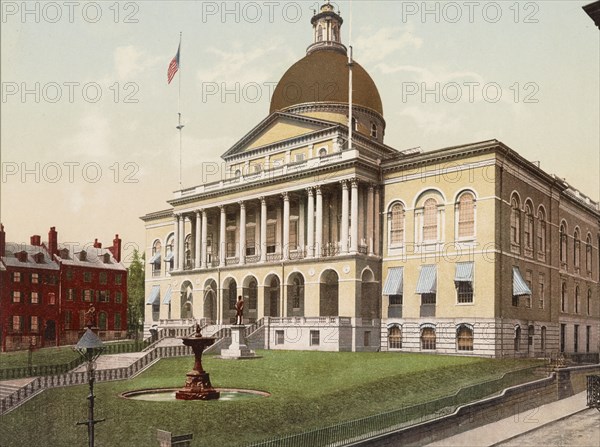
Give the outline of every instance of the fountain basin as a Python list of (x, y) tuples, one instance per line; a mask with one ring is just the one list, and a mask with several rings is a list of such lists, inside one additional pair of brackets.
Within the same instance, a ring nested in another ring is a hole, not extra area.
[[(133, 400), (157, 402), (180, 402), (184, 400), (176, 398), (176, 393), (182, 389), (178, 388), (159, 388), (157, 389), (143, 389), (124, 392), (119, 395), (120, 397)], [(220, 393), (220, 398), (213, 401), (217, 402), (240, 401), (263, 397), (269, 397), (270, 393), (262, 391), (242, 389), (220, 388), (214, 389)]]

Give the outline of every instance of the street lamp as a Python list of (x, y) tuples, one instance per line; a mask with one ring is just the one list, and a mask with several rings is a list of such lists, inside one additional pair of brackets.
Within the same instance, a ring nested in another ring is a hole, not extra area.
[(104, 421), (104, 419), (94, 420), (94, 390), (95, 372), (94, 365), (95, 361), (100, 355), (104, 349), (104, 344), (89, 326), (74, 348), (87, 363), (87, 368), (89, 388), (88, 402), (88, 420), (83, 422), (77, 422), (77, 425), (87, 425), (88, 429), (89, 447), (94, 447), (94, 428), (95, 424)]

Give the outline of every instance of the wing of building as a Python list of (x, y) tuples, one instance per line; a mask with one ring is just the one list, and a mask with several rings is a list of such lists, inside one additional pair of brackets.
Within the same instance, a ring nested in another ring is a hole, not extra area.
[[(305, 56), (285, 73), (274, 92), (269, 115), (224, 154), (225, 170), (221, 179), (175, 192), (167, 209), (142, 216), (146, 226), (146, 332), (153, 327), (183, 327), (202, 319), (211, 334), (235, 322), (237, 295), (245, 296), (245, 317), (251, 342), (268, 349), (308, 349), (338, 351), (397, 350), (496, 356), (545, 355), (555, 352), (598, 353), (599, 205), (557, 178), (548, 174), (500, 142), (493, 140), (422, 153), (418, 150), (400, 152), (384, 144), (385, 123), (381, 98), (372, 77), (355, 61), (349, 61), (347, 50), (339, 38), (343, 19), (326, 3), (312, 19), (314, 39)], [(350, 68), (353, 80), (351, 117), (349, 91)]]

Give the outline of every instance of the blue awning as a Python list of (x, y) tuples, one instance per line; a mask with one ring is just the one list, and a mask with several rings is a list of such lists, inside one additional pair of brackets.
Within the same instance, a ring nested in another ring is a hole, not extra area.
[(473, 262), (467, 262), (463, 263), (457, 263), (456, 266), (455, 278), (454, 281), (457, 282), (473, 282), (473, 278), (474, 264)]
[(153, 285), (150, 293), (146, 302), (147, 305), (152, 305), (159, 304), (160, 292), (160, 286), (158, 285)]
[(158, 252), (153, 256), (152, 256), (148, 263), (151, 264), (160, 264), (161, 259), (161, 255), (160, 252)]
[(169, 251), (168, 253), (167, 251), (164, 262), (169, 262), (173, 259), (174, 255), (173, 252)]
[(532, 293), (528, 285), (521, 275), (518, 267), (513, 267), (513, 296), (531, 295)]
[(171, 286), (169, 286), (165, 294), (165, 296), (163, 300), (163, 304), (170, 304), (171, 300), (172, 293), (172, 289)]
[(436, 293), (437, 278), (436, 277), (436, 265), (426, 265), (421, 267), (421, 269), (416, 291), (417, 294), (423, 294)]
[(384, 285), (382, 295), (403, 295), (403, 267), (395, 267), (389, 269), (385, 284)]

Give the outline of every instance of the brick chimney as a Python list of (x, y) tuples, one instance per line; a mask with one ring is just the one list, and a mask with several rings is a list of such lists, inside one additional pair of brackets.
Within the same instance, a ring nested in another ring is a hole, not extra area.
[(97, 237), (94, 242), (94, 248), (102, 248), (102, 243), (98, 242), (98, 241)]
[(121, 248), (122, 242), (117, 233), (113, 241), (113, 246), (108, 248), (112, 253), (114, 257), (117, 262), (121, 262)]
[(6, 239), (5, 234), (4, 227), (1, 223), (0, 226), (0, 257), (4, 257), (5, 255), (5, 251)]
[(41, 246), (41, 236), (39, 235), (32, 235), (30, 238), (30, 245), (35, 246)]
[(48, 251), (52, 259), (55, 254), (58, 254), (58, 240), (57, 233), (55, 227), (51, 227), (49, 232), (48, 235)]

